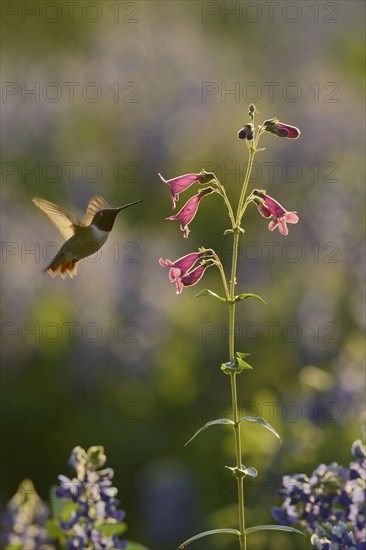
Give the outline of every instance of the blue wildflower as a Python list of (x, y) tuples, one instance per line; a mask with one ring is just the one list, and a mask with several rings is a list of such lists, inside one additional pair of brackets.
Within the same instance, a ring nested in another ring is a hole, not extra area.
[(46, 528), (46, 522), (49, 516), (49, 511), (48, 507), (37, 494), (37, 493), (31, 480), (27, 479), (22, 481), (16, 493), (7, 504), (5, 511), (2, 515), (1, 520), (2, 527), (1, 531), (0, 548), (10, 547), (23, 548), (29, 550), (37, 550), (41, 548), (44, 550), (50, 550), (56, 548), (53, 543), (49, 539)]
[[(68, 462), (70, 466), (76, 472), (76, 478), (71, 479), (62, 475), (58, 477), (60, 485), (56, 490), (56, 495), (64, 501), (72, 504), (71, 508), (67, 509), (67, 516), (61, 519), (60, 526), (64, 533), (68, 550), (89, 549), (97, 550), (110, 549), (126, 549), (126, 542), (118, 538), (118, 534), (121, 523), (125, 516), (125, 512), (119, 509), (120, 502), (116, 499), (117, 489), (111, 485), (114, 473), (111, 468), (103, 468), (106, 461), (103, 447), (95, 446), (86, 451), (80, 447), (74, 447)], [(116, 532), (110, 531), (112, 525), (116, 525)], [(108, 530), (103, 529), (108, 525)]]
[(366, 546), (364, 542), (357, 543), (353, 533), (344, 522), (332, 523), (327, 522), (322, 526), (317, 527), (315, 532), (311, 537), (311, 543), (319, 550), (365, 550)]
[(365, 521), (366, 453), (361, 441), (357, 440), (352, 444), (352, 453), (356, 459), (350, 463), (349, 468), (345, 468), (335, 462), (328, 465), (320, 464), (310, 476), (303, 474), (288, 475), (283, 477), (283, 488), (279, 492), (284, 499), (282, 506), (272, 508), (272, 514), (281, 525), (292, 525), (298, 523), (306, 528), (312, 535), (311, 541), (319, 550), (366, 550)]

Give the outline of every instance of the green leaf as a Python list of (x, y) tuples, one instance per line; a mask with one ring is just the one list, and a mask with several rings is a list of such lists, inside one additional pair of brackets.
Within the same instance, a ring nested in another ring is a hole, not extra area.
[(246, 357), (250, 356), (250, 354), (249, 353), (237, 352), (236, 351), (236, 356), (243, 360), (247, 358)]
[(180, 545), (178, 550), (182, 550), (189, 544), (194, 541), (207, 536), (218, 534), (233, 534), (237, 536), (240, 536), (240, 532), (234, 529), (225, 528), (223, 529), (217, 529), (204, 532), (198, 534), (185, 541), (185, 542)]
[(240, 356), (236, 353), (235, 363), (233, 365), (230, 361), (225, 363), (221, 364), (221, 369), (224, 373), (228, 375), (233, 374), (240, 374), (243, 370), (250, 369), (252, 370), (252, 367), (246, 362), (242, 360)]
[(207, 423), (197, 431), (195, 433), (185, 444), (186, 447), (199, 433), (200, 433), (209, 427), (213, 425), (222, 425), (227, 424), (234, 425), (234, 423), (232, 420), (224, 418), (220, 418), (209, 422)]
[(263, 426), (273, 433), (279, 440), (282, 445), (282, 441), (281, 438), (276, 430), (266, 421), (261, 417), (257, 417), (245, 416), (241, 418), (240, 418), (238, 422), (239, 424), (243, 421), (251, 422), (253, 423), (257, 423)]
[(46, 528), (47, 534), (50, 539), (59, 539), (59, 538), (62, 533), (59, 523), (59, 521), (55, 519), (50, 519), (46, 521)]
[(195, 297), (195, 298), (207, 295), (211, 296), (221, 301), (226, 302), (227, 300), (208, 289), (203, 289), (203, 290), (196, 294)]
[(127, 543), (127, 545), (126, 550), (149, 550), (147, 547), (135, 542), (130, 541), (126, 541)]
[(304, 537), (304, 533), (303, 533), (297, 529), (288, 526), (274, 525), (262, 525), (258, 526), (252, 527), (246, 529), (246, 535), (259, 531), (274, 530), (281, 531), (290, 532), (303, 535)]
[(244, 358), (250, 355), (251, 354), (240, 353), (242, 352), (236, 352), (236, 362), (242, 371), (243, 370), (248, 369), (252, 369), (252, 368), (247, 362), (243, 360)]
[(60, 518), (65, 521), (69, 521), (72, 515), (72, 513), (78, 510), (78, 504), (72, 502), (68, 502), (64, 507), (61, 514)]
[(266, 305), (268, 305), (267, 304), (263, 298), (256, 294), (250, 293), (245, 293), (235, 296), (234, 301), (235, 302), (236, 302), (250, 298), (254, 298), (260, 301)]
[(220, 367), (223, 372), (228, 375), (235, 373), (240, 374), (240, 371), (241, 373), (243, 369), (239, 367), (239, 365), (235, 363), (236, 364), (232, 364), (230, 361), (222, 364), (221, 363), (221, 367)]
[(257, 477), (258, 473), (256, 469), (257, 468), (252, 467), (248, 467), (243, 470), (246, 474), (247, 475), (254, 478)]
[(52, 515), (55, 518), (60, 518), (65, 508), (67, 503), (62, 500), (61, 498), (56, 495), (56, 491), (57, 487), (56, 485), (52, 485), (50, 489), (49, 500), (51, 505)]
[(254, 478), (256, 477), (258, 473), (256, 469), (254, 467), (250, 467), (246, 468), (243, 464), (242, 468), (232, 467), (226, 466), (224, 467), (232, 471), (234, 477), (243, 478), (247, 476), (247, 475)]
[(109, 523), (103, 524), (99, 526), (98, 525), (98, 530), (101, 532), (107, 537), (112, 536), (110, 535), (115, 534), (119, 536), (123, 534), (127, 529), (127, 524), (123, 522), (119, 522), (121, 523), (112, 523), (114, 524)]

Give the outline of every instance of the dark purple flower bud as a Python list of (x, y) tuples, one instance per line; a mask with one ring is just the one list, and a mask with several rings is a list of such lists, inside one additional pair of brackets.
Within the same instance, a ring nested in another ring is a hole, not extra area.
[(180, 176), (169, 180), (165, 180), (160, 173), (158, 174), (163, 183), (170, 186), (171, 192), (172, 207), (174, 211), (176, 208), (176, 203), (179, 199), (179, 194), (187, 189), (192, 185), (197, 182), (202, 183), (206, 183), (211, 180), (216, 176), (211, 173), (206, 173), (204, 171), (198, 174), (196, 173), (191, 173)]
[(238, 133), (238, 138), (243, 140), (245, 139), (249, 140), (249, 141), (253, 139), (253, 125), (251, 124), (246, 124)]
[(296, 211), (292, 212), (287, 211), (274, 199), (267, 195), (262, 191), (254, 190), (252, 194), (263, 199), (262, 204), (256, 200), (254, 201), (257, 205), (259, 211), (262, 216), (267, 217), (272, 216), (273, 220), (269, 224), (268, 228), (271, 232), (278, 227), (279, 231), (282, 235), (287, 235), (288, 233), (287, 223), (296, 224), (299, 220)]
[(264, 124), (265, 130), (279, 137), (283, 137), (293, 139), (297, 139), (301, 133), (298, 128), (280, 122), (275, 118), (265, 121)]
[(204, 189), (199, 193), (190, 198), (187, 202), (179, 212), (179, 213), (173, 216), (167, 217), (166, 220), (171, 221), (180, 221), (180, 227), (183, 232), (184, 238), (188, 238), (189, 232), (188, 224), (193, 220), (197, 212), (199, 204), (203, 197), (212, 192), (213, 188), (209, 187)]

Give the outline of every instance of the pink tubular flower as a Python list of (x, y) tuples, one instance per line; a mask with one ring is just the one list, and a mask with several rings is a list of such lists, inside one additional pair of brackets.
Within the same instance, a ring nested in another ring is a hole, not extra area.
[(297, 139), (301, 133), (299, 129), (293, 126), (281, 123), (278, 119), (274, 118), (274, 119), (267, 120), (264, 124), (265, 130), (279, 137), (283, 137), (293, 139)]
[(281, 235), (287, 235), (288, 233), (287, 223), (296, 224), (299, 220), (296, 211), (292, 212), (288, 212), (275, 200), (261, 191), (255, 190), (252, 194), (264, 200), (256, 202), (259, 211), (262, 216), (267, 217), (273, 216), (273, 220), (269, 223), (268, 228), (272, 232), (277, 226)]
[(158, 174), (163, 183), (170, 186), (171, 192), (172, 207), (174, 211), (176, 208), (176, 203), (179, 199), (179, 194), (187, 189), (196, 182), (205, 183), (211, 180), (215, 175), (211, 173), (206, 173), (204, 172), (199, 174), (193, 173), (183, 175), (169, 180), (165, 180), (160, 173)]
[(207, 253), (203, 252), (198, 252), (194, 253), (191, 253), (173, 262), (169, 260), (160, 259), (159, 262), (161, 266), (169, 268), (169, 278), (171, 282), (175, 282), (176, 286), (176, 293), (179, 294), (183, 291), (183, 286), (193, 286), (200, 280), (203, 275), (205, 270), (211, 264), (200, 265), (193, 269), (192, 269), (197, 260), (203, 257)]
[(190, 198), (187, 202), (177, 214), (166, 218), (166, 220), (173, 221), (180, 221), (180, 227), (183, 232), (183, 237), (187, 239), (190, 232), (188, 227), (189, 223), (193, 220), (197, 212), (199, 204), (203, 197), (213, 191), (213, 187), (209, 187), (204, 189), (199, 193)]

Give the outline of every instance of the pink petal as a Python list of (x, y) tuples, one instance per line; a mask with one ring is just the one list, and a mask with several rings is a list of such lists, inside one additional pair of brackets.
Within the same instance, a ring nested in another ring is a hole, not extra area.
[(188, 224), (192, 221), (195, 216), (197, 212), (200, 200), (203, 198), (204, 194), (199, 194), (192, 197), (187, 202), (177, 214), (166, 218), (166, 220), (171, 221), (180, 221), (180, 227), (183, 232), (183, 237), (188, 238), (189, 233)]
[(188, 238), (190, 231), (187, 225), (185, 226), (184, 227), (181, 223), (180, 227), (183, 232), (183, 236), (184, 238)]
[(173, 267), (173, 263), (169, 260), (168, 259), (164, 260), (161, 257), (159, 260), (159, 264), (164, 267)]
[(192, 173), (183, 175), (169, 180), (165, 180), (159, 172), (159, 176), (163, 183), (171, 187), (171, 193), (172, 207), (174, 211), (176, 208), (176, 203), (179, 199), (179, 193), (184, 191), (189, 188), (189, 187), (200, 179), (200, 175)]
[(210, 187), (204, 189), (199, 193), (190, 198), (187, 202), (177, 214), (172, 216), (167, 217), (166, 220), (171, 221), (180, 221), (180, 227), (183, 232), (183, 237), (188, 239), (189, 231), (188, 226), (195, 216), (198, 210), (199, 204), (203, 197), (212, 192), (214, 190)]
[(175, 194), (183, 191), (189, 187), (194, 183), (200, 179), (200, 174), (191, 173), (176, 177), (169, 180), (165, 180), (159, 172), (159, 176), (163, 183), (170, 185)]
[(278, 224), (278, 221), (275, 221), (273, 220), (269, 223), (268, 228), (270, 231), (274, 231), (276, 228)]
[(283, 214), (283, 218), (286, 222), (287, 223), (295, 224), (299, 221), (299, 217), (297, 216), (296, 212), (287, 212), (284, 216)]
[(179, 268), (180, 269), (184, 272), (190, 271), (188, 270), (193, 267), (194, 263), (200, 258), (204, 255), (200, 252), (194, 252), (196, 253), (191, 253), (184, 256), (180, 258), (174, 262), (174, 266)]
[(279, 232), (283, 235), (287, 235), (288, 233), (288, 229), (285, 220), (282, 218), (278, 220), (278, 226)]
[(279, 218), (283, 216), (286, 212), (286, 211), (282, 206), (281, 204), (276, 201), (276, 200), (269, 196), (264, 193), (260, 194), (265, 201), (265, 202), (271, 213), (275, 218)]
[(181, 274), (181, 270), (178, 268), (174, 267), (170, 269), (169, 274), (169, 278), (171, 282), (173, 282), (180, 278)]
[(173, 215), (166, 218), (167, 221), (179, 221), (180, 219), (179, 214), (175, 214), (177, 215)]
[(200, 200), (204, 197), (202, 196), (204, 195), (198, 194), (189, 199), (182, 209), (178, 215), (182, 222), (182, 225), (186, 226), (191, 222), (196, 215)]
[(180, 294), (182, 292), (183, 288), (183, 284), (181, 279), (178, 279), (174, 282), (176, 282), (176, 294)]
[(178, 194), (174, 194), (171, 190), (171, 195), (172, 209), (175, 210), (176, 210), (176, 203), (179, 199), (179, 195)]

